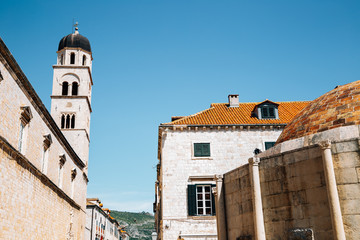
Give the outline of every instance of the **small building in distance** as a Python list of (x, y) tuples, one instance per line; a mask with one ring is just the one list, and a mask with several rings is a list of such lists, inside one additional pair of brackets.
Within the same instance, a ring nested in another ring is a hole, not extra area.
[(221, 176), (215, 189), (216, 193), (217, 222), (220, 240), (231, 239), (360, 239), (359, 219), (360, 215), (360, 80), (336, 88), (316, 99), (302, 110), (285, 128), (274, 147), (249, 159), (249, 164), (235, 168)]
[(0, 239), (50, 239), (54, 240), (73, 239), (83, 239), (85, 228), (86, 195), (88, 182), (87, 171), (90, 135), (89, 134), (90, 123), (92, 75), (91, 71), (92, 55), (89, 40), (78, 33), (77, 28), (75, 32), (66, 36), (60, 41), (57, 53), (57, 61), (54, 67), (52, 110), (50, 114), (1, 38), (0, 41), (0, 190)]
[(269, 100), (253, 103), (239, 103), (239, 95), (229, 95), (227, 103), (219, 103), (211, 104), (210, 108), (190, 116), (182, 117), (173, 117), (171, 122), (162, 124), (159, 126), (157, 179), (156, 184), (154, 210), (157, 239), (161, 240), (180, 239), (217, 239), (216, 218), (214, 196), (212, 190), (216, 183), (215, 175), (223, 173), (247, 163), (247, 159), (252, 156), (254, 151), (258, 152), (263, 151), (273, 146), (284, 128), (300, 110), (304, 108), (309, 102), (305, 101), (295, 102), (274, 102)]
[(117, 220), (110, 216), (110, 210), (106, 208), (103, 208), (103, 204), (101, 202), (98, 198), (87, 198), (86, 215), (85, 240), (126, 240), (127, 236), (121, 229)]

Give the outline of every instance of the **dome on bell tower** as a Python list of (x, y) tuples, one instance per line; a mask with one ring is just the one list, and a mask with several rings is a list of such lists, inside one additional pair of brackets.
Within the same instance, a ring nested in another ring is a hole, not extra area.
[(91, 48), (89, 40), (85, 37), (79, 34), (79, 33), (76, 27), (75, 33), (70, 34), (62, 38), (59, 43), (58, 51), (59, 51), (65, 48), (80, 48), (88, 52), (91, 52)]

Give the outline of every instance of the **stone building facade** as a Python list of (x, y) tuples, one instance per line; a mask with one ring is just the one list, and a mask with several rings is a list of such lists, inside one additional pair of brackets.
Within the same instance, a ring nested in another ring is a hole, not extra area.
[(223, 173), (246, 163), (254, 150), (263, 151), (274, 144), (284, 127), (308, 102), (280, 102), (276, 103), (268, 100), (257, 103), (239, 103), (238, 95), (230, 95), (228, 104), (212, 104), (209, 109), (187, 117), (173, 117), (172, 122), (159, 125), (159, 145), (158, 154), (159, 162), (157, 170), (156, 197), (154, 205), (156, 228), (158, 239), (217, 239), (215, 202), (212, 190), (216, 183), (214, 175)]
[(360, 239), (360, 229), (358, 223), (360, 215), (360, 120), (360, 81), (338, 87), (315, 100), (301, 111), (285, 129), (274, 147), (249, 159), (249, 163), (217, 177), (216, 198), (217, 219), (219, 235), (219, 239)]
[(86, 218), (85, 237), (86, 240), (120, 240), (118, 239), (126, 240), (127, 236), (122, 233), (119, 224), (110, 214), (110, 210), (103, 207), (101, 201), (97, 198), (87, 198), (86, 214)]
[[(83, 149), (72, 146), (72, 139), (64, 134), (59, 123), (49, 113), (3, 41), (0, 38), (0, 180), (2, 184), (0, 184), (0, 239), (83, 239), (85, 228), (86, 195), (88, 178), (87, 176), (88, 146)], [(58, 49), (59, 51), (68, 50), (84, 52), (81, 46), (71, 46), (69, 42)], [(90, 112), (78, 112), (79, 118), (85, 117), (90, 121)], [(76, 68), (75, 64), (69, 62), (66, 74), (72, 74), (72, 69)], [(65, 111), (58, 100), (57, 111)], [(91, 66), (86, 66), (88, 73), (91, 79)], [(67, 103), (72, 101), (63, 97), (62, 102)], [(74, 129), (81, 126), (81, 122), (74, 124)], [(79, 89), (84, 81), (81, 75)], [(87, 52), (88, 56), (91, 56), (91, 52)]]

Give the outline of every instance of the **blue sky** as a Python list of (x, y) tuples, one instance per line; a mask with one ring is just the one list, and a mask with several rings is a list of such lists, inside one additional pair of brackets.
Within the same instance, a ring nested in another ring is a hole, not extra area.
[(56, 52), (60, 39), (71, 32), (73, 19), (79, 22), (79, 32), (90, 40), (93, 53), (93, 88), (88, 196), (101, 198), (105, 207), (119, 210), (152, 212), (157, 159), (157, 130), (160, 123), (170, 121), (171, 116), (189, 115), (205, 109), (213, 102), (226, 102), (228, 94), (238, 94), (241, 102), (261, 101), (267, 99), (276, 101), (311, 100), (339, 85), (360, 79), (360, 1), (340, 1), (310, 0), (297, 1), (263, 0), (253, 1), (173, 0), (159, 1), (155, 0), (83, 1), (76, 0), (68, 1), (11, 1), (3, 0), (0, 9), (0, 35), (10, 50), (48, 109), (50, 109), (50, 98), (52, 86), (52, 65), (56, 63)]

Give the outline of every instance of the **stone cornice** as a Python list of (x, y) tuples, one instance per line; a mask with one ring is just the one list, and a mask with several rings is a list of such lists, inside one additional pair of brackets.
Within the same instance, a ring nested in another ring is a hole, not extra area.
[(245, 130), (258, 129), (262, 130), (271, 129), (269, 130), (278, 129), (282, 129), (288, 124), (242, 124), (222, 125), (164, 125), (162, 124), (158, 127), (161, 129), (177, 130), (184, 131), (182, 130), (187, 130), (191, 131), (192, 130), (196, 131), (201, 130)]
[(56, 53), (58, 53), (64, 50), (79, 50), (89, 54), (90, 55), (92, 60), (93, 60), (92, 56), (92, 52), (90, 52), (78, 47), (65, 47), (59, 51), (56, 51)]
[(85, 167), (84, 163), (79, 157), (69, 143), (57, 125), (44, 105), (29, 81), (12, 55), (0, 37), (0, 60), (4, 65), (20, 88), (26, 96), (38, 113), (44, 122), (54, 135), (65, 150), (73, 160), (76, 165), (81, 169)]
[(81, 209), (81, 206), (78, 204), (53, 182), (44, 174), (38, 169), (23, 155), (14, 148), (10, 143), (6, 141), (6, 139), (1, 136), (0, 137), (0, 145), (1, 149), (9, 155), (12, 159), (16, 160), (18, 164), (28, 171), (36, 177), (45, 185), (52, 189), (58, 196), (62, 198), (66, 201), (72, 206), (77, 209)]

